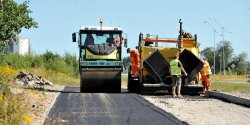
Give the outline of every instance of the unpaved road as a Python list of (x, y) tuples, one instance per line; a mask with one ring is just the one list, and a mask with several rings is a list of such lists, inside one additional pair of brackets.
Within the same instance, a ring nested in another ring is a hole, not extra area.
[(78, 91), (77, 88), (67, 88), (63, 91), (67, 93), (61, 93), (57, 99), (48, 116), (45, 121), (45, 125), (49, 124), (71, 125), (181, 125), (185, 124), (175, 117), (168, 113), (156, 107), (147, 101), (144, 100), (140, 95), (134, 94), (125, 93), (117, 94), (93, 93), (79, 93), (79, 89)]
[(250, 125), (250, 108), (230, 103), (225, 102), (220, 100), (195, 96), (185, 96), (181, 99), (177, 98), (173, 98), (169, 95), (164, 95), (166, 96), (143, 96), (145, 99), (167, 112), (169, 112), (180, 119), (187, 122), (188, 124), (195, 125)]

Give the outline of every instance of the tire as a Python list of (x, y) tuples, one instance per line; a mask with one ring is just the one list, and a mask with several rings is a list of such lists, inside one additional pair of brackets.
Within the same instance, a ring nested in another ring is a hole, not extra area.
[(140, 84), (139, 80), (133, 80), (131, 76), (132, 76), (131, 73), (131, 64), (128, 71), (128, 82), (127, 86), (129, 94), (130, 93), (135, 93), (139, 94), (140, 92)]

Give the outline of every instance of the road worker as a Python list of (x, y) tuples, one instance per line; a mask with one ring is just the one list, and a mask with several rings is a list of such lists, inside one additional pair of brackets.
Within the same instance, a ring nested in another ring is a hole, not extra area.
[(192, 33), (186, 32), (183, 30), (182, 31), (183, 38), (192, 38), (194, 37), (190, 34)]
[[(172, 93), (173, 97), (177, 97), (181, 98), (182, 96), (180, 92), (181, 92), (181, 86), (182, 80), (181, 75), (181, 71), (183, 72), (186, 77), (187, 75), (187, 74), (185, 70), (182, 65), (182, 64), (179, 60), (179, 54), (176, 54), (175, 57), (175, 59), (171, 60), (170, 63), (170, 72), (172, 79)], [(177, 89), (177, 96), (176, 93), (176, 87)]]
[(128, 48), (127, 51), (127, 53), (130, 53), (131, 67), (132, 65), (131, 74), (134, 75), (139, 75), (139, 71), (138, 73), (140, 66), (140, 61), (139, 54), (137, 50), (130, 50), (130, 48)]
[(190, 34), (192, 33), (186, 32), (183, 33), (183, 38), (192, 38), (194, 37)]
[(211, 69), (209, 63), (205, 60), (203, 60), (204, 65), (202, 70), (201, 71), (202, 80), (203, 88), (203, 93), (206, 93), (204, 92), (210, 90), (211, 84), (210, 75), (212, 74)]
[(113, 33), (112, 35), (111, 33), (109, 38), (107, 38), (106, 43), (112, 45), (113, 44), (118, 47), (120, 46), (121, 40), (119, 36), (118, 36), (115, 38), (113, 38)]
[(119, 36), (117, 36), (114, 41), (115, 41), (115, 44), (118, 48), (120, 46), (120, 42), (121, 40)]

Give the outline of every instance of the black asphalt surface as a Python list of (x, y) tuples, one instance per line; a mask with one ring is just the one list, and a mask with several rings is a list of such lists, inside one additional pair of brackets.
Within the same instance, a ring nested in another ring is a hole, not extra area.
[(186, 123), (181, 121), (172, 115), (152, 105), (152, 104), (145, 100), (140, 96), (136, 94), (132, 94), (124, 92), (119, 94), (95, 93), (79, 93), (79, 88), (70, 87), (66, 87), (64, 91), (59, 95), (56, 101), (44, 123), (46, 125), (59, 125), (57, 124), (64, 125), (182, 125)]

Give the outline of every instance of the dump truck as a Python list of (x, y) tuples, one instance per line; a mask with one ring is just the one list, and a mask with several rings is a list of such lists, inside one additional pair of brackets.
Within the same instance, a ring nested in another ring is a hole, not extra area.
[(124, 47), (128, 46), (127, 45), (127, 41), (126, 34), (124, 34), (121, 27), (102, 26), (102, 18), (100, 21), (101, 26), (81, 26), (79, 32), (72, 33), (72, 38), (73, 42), (78, 42), (79, 54), (79, 60), (80, 82), (80, 91), (85, 93), (86, 92), (98, 92), (117, 93), (121, 92), (121, 73), (123, 69), (122, 54), (122, 43), (124, 43)]
[[(202, 92), (203, 87), (200, 83), (200, 72), (203, 67), (203, 63), (200, 57), (200, 53), (197, 40), (197, 35), (194, 35), (194, 39), (189, 33), (188, 37), (184, 36), (184, 33), (182, 29), (182, 23), (180, 19), (180, 34), (178, 38), (159, 38), (157, 34), (153, 36), (148, 34), (144, 35), (140, 32), (139, 39), (137, 48), (140, 55), (140, 62), (139, 75), (135, 75), (131, 74), (131, 67), (129, 68), (128, 75), (128, 91), (135, 93), (152, 93), (164, 91), (168, 91), (171, 92), (171, 87), (172, 81), (169, 69), (171, 68), (169, 62), (173, 59), (178, 52), (179, 54), (179, 59), (183, 65), (183, 69), (184, 68), (188, 75), (186, 76), (182, 75), (182, 89), (181, 93), (186, 94), (198, 94)], [(171, 46), (172, 43), (175, 46)]]

